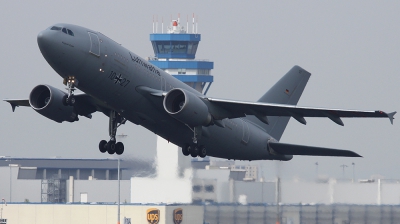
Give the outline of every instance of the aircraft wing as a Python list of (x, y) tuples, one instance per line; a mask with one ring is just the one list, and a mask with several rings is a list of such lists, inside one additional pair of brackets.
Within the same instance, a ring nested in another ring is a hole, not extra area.
[[(368, 117), (373, 118), (388, 118), (393, 125), (394, 114), (397, 112), (387, 113), (379, 110), (373, 111), (350, 110), (321, 108), (304, 107), (293, 105), (256, 102), (251, 102), (228, 100), (212, 98), (203, 98), (207, 101), (209, 101), (213, 108), (215, 108), (217, 119), (230, 118), (243, 117), (246, 115), (255, 115), (258, 119), (267, 124), (268, 124), (268, 120), (267, 116), (285, 116), (292, 117), (301, 123), (306, 124), (305, 117), (327, 117), (337, 124), (344, 126), (341, 118)], [(219, 113), (218, 108), (224, 108), (223, 112)]]
[[(99, 101), (92, 97), (86, 94), (78, 94), (74, 96), (76, 100), (74, 107), (75, 108), (77, 113), (82, 116), (90, 117), (90, 114), (99, 111), (105, 113), (108, 117), (108, 108)], [(4, 101), (9, 102), (11, 106), (14, 113), (16, 107), (23, 106), (30, 107), (30, 104), (28, 99), (4, 99)]]
[(9, 102), (12, 108), (13, 113), (14, 112), (16, 107), (21, 106), (25, 106), (29, 107), (30, 106), (29, 101), (28, 99), (5, 99), (4, 101), (8, 102), (8, 104)]

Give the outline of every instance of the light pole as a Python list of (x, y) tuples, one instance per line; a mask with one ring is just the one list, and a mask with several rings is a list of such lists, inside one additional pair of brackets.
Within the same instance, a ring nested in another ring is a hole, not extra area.
[(318, 178), (318, 164), (319, 166), (318, 162), (315, 163), (316, 167), (316, 181)]
[(5, 200), (3, 197), (2, 202), (3, 202), (1, 208), (1, 212), (0, 219), (2, 220), (3, 207), (4, 203), (6, 207), (7, 205)]
[(352, 163), (353, 169), (353, 184), (355, 180), (355, 163), (354, 162)]
[(8, 159), (4, 160), (9, 162), (9, 195), (10, 193), (9, 198), (9, 202), (13, 201), (12, 200), (12, 174), (11, 163), (11, 159)]
[(343, 164), (344, 165), (339, 166), (343, 168), (343, 180), (345, 177), (345, 168), (348, 167), (347, 165)]
[[(120, 224), (120, 157), (121, 156), (117, 155), (118, 161), (118, 211), (117, 220), (117, 224)], [(118, 140), (122, 142), (122, 139), (126, 137), (127, 137), (127, 135), (121, 134), (116, 136), (118, 137)]]
[(118, 219), (117, 224), (120, 224), (120, 158), (118, 155), (118, 217), (117, 217)]

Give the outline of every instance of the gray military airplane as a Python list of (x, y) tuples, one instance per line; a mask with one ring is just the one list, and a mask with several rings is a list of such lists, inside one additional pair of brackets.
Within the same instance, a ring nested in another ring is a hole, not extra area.
[[(60, 90), (49, 85), (39, 85), (33, 88), (27, 100), (6, 99), (14, 111), (16, 106), (29, 106), (42, 115), (57, 122), (74, 122), (79, 120), (78, 115), (90, 118), (92, 113), (99, 111), (109, 117), (109, 141), (103, 140), (99, 142), (99, 149), (102, 153), (106, 152), (121, 155), (124, 151), (124, 145), (116, 140), (117, 128), (128, 121), (142, 126), (182, 148), (182, 153), (187, 156), (200, 157), (210, 156), (230, 159), (247, 160), (278, 160), (287, 161), (292, 159), (294, 155), (361, 157), (353, 151), (279, 143), (279, 141), (291, 117), (301, 123), (306, 124), (305, 117), (326, 117), (343, 127), (342, 117), (362, 117), (389, 118), (392, 125), (395, 112), (348, 110), (305, 107), (296, 106), (311, 74), (299, 66), (295, 66), (256, 102), (247, 102), (214, 98), (203, 95), (184, 83), (158, 68), (101, 33), (79, 26), (67, 24), (57, 24), (44, 30), (38, 34), (37, 41), (41, 52), (47, 62), (63, 79), (67, 92)], [(84, 94), (73, 94), (76, 88), (80, 89)]]

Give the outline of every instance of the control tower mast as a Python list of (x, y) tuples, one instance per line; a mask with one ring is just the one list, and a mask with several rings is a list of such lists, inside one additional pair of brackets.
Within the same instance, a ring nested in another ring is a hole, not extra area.
[(156, 27), (156, 31), (154, 31), (154, 20), (153, 23), (153, 33), (149, 36), (153, 47), (155, 57), (149, 58), (149, 62), (160, 68), (203, 94), (207, 93), (213, 81), (213, 76), (210, 74), (215, 64), (211, 61), (196, 59), (195, 58), (199, 43), (201, 39), (201, 35), (197, 33), (197, 22), (196, 25), (196, 32), (195, 29), (194, 17), (193, 15), (192, 33), (189, 33), (188, 28), (188, 21), (186, 29), (180, 23), (180, 19), (172, 20), (165, 34), (163, 30), (163, 23), (161, 33), (157, 33), (157, 24)]

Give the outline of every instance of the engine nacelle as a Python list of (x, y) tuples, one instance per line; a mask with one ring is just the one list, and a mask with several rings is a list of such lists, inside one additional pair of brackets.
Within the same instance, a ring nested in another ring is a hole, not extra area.
[(66, 121), (72, 122), (76, 120), (77, 116), (72, 106), (65, 106), (63, 103), (63, 97), (67, 95), (66, 93), (58, 89), (48, 85), (37, 85), (31, 92), (29, 98), (29, 102), (31, 107), (36, 111), (42, 115), (50, 119), (60, 123)]
[(164, 108), (171, 116), (185, 124), (186, 124), (192, 127), (203, 126), (207, 126), (212, 122), (212, 117), (208, 110), (207, 106), (199, 97), (192, 93), (183, 89), (174, 89), (168, 92), (163, 101)]

